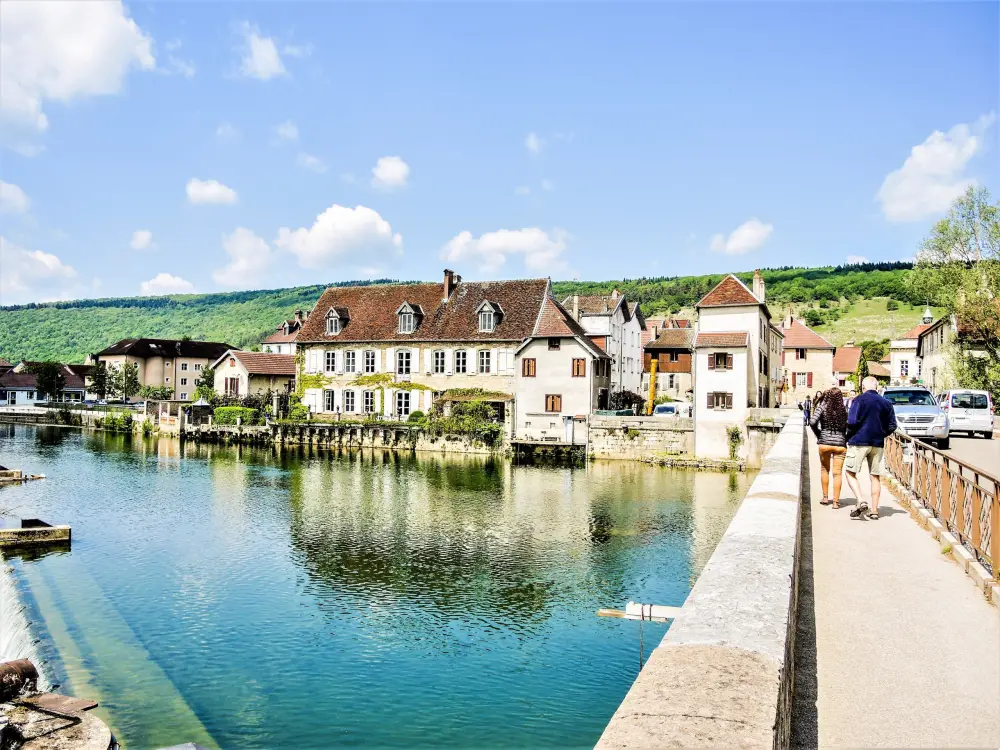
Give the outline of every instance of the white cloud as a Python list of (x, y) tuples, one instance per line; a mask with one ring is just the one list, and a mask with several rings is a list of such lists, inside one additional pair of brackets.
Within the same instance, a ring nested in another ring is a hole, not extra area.
[(134, 66), (147, 71), (155, 68), (151, 39), (136, 24), (120, 1), (94, 2), (78, 2), (74, 0), (48, 0), (44, 2), (0, 2), (0, 88), (3, 92), (0, 109), (5, 120), (22, 135), (45, 131), (49, 123), (43, 108), (45, 101), (67, 102), (80, 97), (116, 94), (121, 90), (126, 73)]
[(222, 245), (230, 260), (226, 267), (213, 271), (212, 278), (216, 283), (230, 288), (245, 288), (255, 285), (264, 278), (270, 266), (273, 252), (266, 241), (247, 228), (238, 227), (231, 234), (222, 236)]
[(880, 201), (885, 218), (892, 222), (914, 221), (945, 212), (954, 200), (976, 181), (963, 174), (970, 159), (982, 150), (983, 132), (995, 121), (995, 114), (981, 116), (974, 124), (957, 124), (946, 133), (934, 131), (921, 144), (914, 146), (901, 168), (888, 174), (882, 184), (876, 197)]
[(864, 256), (850, 255), (846, 257), (846, 262), (848, 265), (865, 264), (869, 262), (868, 258)]
[(541, 184), (541, 188), (545, 191), (550, 192), (555, 190), (555, 185), (553, 181), (549, 179), (542, 179)]
[(0, 267), (4, 271), (0, 276), (0, 304), (12, 304), (64, 296), (62, 290), (68, 281), (76, 278), (77, 274), (74, 268), (65, 264), (55, 255), (36, 250), (29, 250), (15, 244), (0, 235)]
[(297, 163), (302, 167), (321, 174), (327, 172), (327, 166), (319, 158), (304, 152), (300, 152), (297, 158)]
[(279, 230), (275, 245), (297, 256), (300, 266), (312, 269), (328, 268), (332, 263), (355, 263), (363, 261), (365, 265), (372, 266), (384, 258), (399, 257), (402, 253), (402, 237), (375, 211), (362, 205), (352, 208), (334, 204), (318, 216), (310, 228), (291, 229), (283, 227)]
[(537, 156), (542, 150), (547, 143), (534, 132), (530, 132), (526, 137), (524, 142), (525, 146), (530, 153)]
[(526, 196), (531, 194), (531, 187), (523, 185), (515, 188), (515, 195)]
[(29, 198), (18, 185), (0, 180), (0, 214), (24, 214), (29, 211), (31, 203)]
[(216, 136), (221, 139), (227, 140), (239, 137), (240, 133), (238, 129), (228, 122), (221, 123), (216, 130)]
[(189, 202), (193, 204), (235, 204), (238, 199), (237, 193), (227, 186), (215, 180), (201, 180), (193, 177), (186, 185), (186, 191)]
[(302, 58), (306, 57), (312, 54), (313, 48), (311, 44), (301, 45), (297, 45), (285, 44), (282, 49), (282, 53), (291, 57)]
[(372, 185), (379, 188), (388, 189), (405, 186), (410, 172), (410, 168), (403, 159), (397, 156), (380, 157), (372, 171), (373, 176)]
[(556, 229), (551, 234), (539, 228), (526, 228), (517, 230), (502, 230), (486, 233), (475, 239), (469, 231), (464, 231), (452, 238), (442, 249), (441, 258), (446, 261), (455, 262), (466, 260), (479, 261), (480, 270), (486, 273), (495, 273), (503, 267), (509, 255), (519, 255), (523, 257), (526, 268), (536, 272), (562, 270), (566, 265), (562, 257), (567, 245), (568, 235), (564, 230)]
[(154, 244), (152, 240), (152, 232), (148, 230), (137, 230), (133, 232), (129, 245), (131, 249), (139, 251), (154, 248)]
[(711, 240), (711, 250), (731, 255), (743, 254), (758, 248), (773, 234), (773, 224), (765, 224), (756, 218), (752, 218), (735, 229), (727, 237), (721, 233), (714, 235)]
[(161, 272), (151, 279), (140, 283), (140, 294), (146, 296), (190, 293), (194, 291), (194, 287), (192, 283), (178, 276), (163, 272)]
[(240, 66), (239, 71), (241, 75), (264, 81), (287, 74), (275, 41), (271, 37), (261, 37), (258, 28), (245, 22), (238, 27), (238, 31), (243, 37)]
[(195, 76), (196, 72), (196, 68), (193, 62), (169, 54), (167, 61), (170, 71), (186, 78), (191, 78)]
[(288, 120), (276, 126), (275, 131), (280, 139), (291, 141), (297, 140), (299, 136), (299, 132), (297, 126), (290, 120)]

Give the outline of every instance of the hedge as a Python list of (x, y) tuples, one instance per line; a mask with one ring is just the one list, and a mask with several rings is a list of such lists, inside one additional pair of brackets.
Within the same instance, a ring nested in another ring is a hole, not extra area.
[(255, 425), (260, 423), (260, 412), (254, 408), (235, 406), (227, 406), (223, 407), (217, 407), (214, 411), (214, 423), (221, 425), (236, 425), (239, 418), (242, 425)]

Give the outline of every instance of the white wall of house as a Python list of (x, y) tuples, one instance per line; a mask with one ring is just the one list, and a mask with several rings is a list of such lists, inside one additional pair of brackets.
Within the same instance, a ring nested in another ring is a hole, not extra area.
[(261, 345), (263, 353), (286, 354), (295, 354), (295, 342), (284, 342), (282, 343), (265, 343)]
[[(812, 398), (816, 391), (823, 391), (831, 387), (834, 379), (833, 366), (834, 349), (807, 348), (801, 349), (790, 348), (783, 351), (784, 368), (788, 386), (783, 395), (783, 402), (787, 405), (796, 403), (808, 398)], [(802, 353), (805, 358), (799, 358)]]
[[(757, 388), (763, 388), (766, 396), (763, 400), (773, 405), (777, 403), (776, 395), (780, 381), (777, 365), (780, 365), (780, 335), (774, 331), (760, 305), (752, 306), (708, 307), (699, 309), (697, 328), (701, 332), (747, 332), (749, 336), (748, 354), (752, 362), (749, 372), (747, 397), (753, 406), (761, 405)], [(767, 373), (759, 373), (759, 355), (763, 338), (768, 340), (765, 352), (769, 354)], [(694, 382), (698, 382), (697, 371)], [(696, 392), (695, 401), (699, 398)]]
[[(729, 450), (726, 429), (732, 425), (738, 425), (745, 434), (745, 425), (748, 414), (748, 392), (755, 389), (756, 378), (753, 367), (749, 367), (750, 359), (750, 347), (730, 348), (699, 348), (695, 354), (695, 381), (697, 385), (694, 401), (695, 433), (695, 454), (700, 457), (711, 458), (729, 458)], [(709, 368), (709, 357), (717, 353), (728, 353), (733, 355), (733, 368), (729, 371)], [(732, 408), (721, 408), (708, 405), (708, 396), (713, 393), (732, 394)], [(746, 450), (745, 441), (740, 450)]]
[(898, 339), (890, 341), (890, 368), (891, 384), (895, 385), (911, 383), (912, 378), (920, 378), (920, 365), (916, 354), (917, 348), (917, 339)]
[[(597, 374), (598, 360), (591, 351), (574, 338), (538, 338), (530, 340), (518, 353), (515, 386), (515, 437), (524, 440), (550, 440), (581, 443), (585, 442), (585, 417), (596, 408), (600, 390), (610, 388), (611, 378)], [(574, 376), (574, 360), (584, 360), (584, 375)], [(534, 360), (534, 377), (525, 377), (525, 360)], [(549, 341), (559, 341), (559, 349), (551, 349)], [(567, 427), (566, 417), (583, 419), (575, 420)], [(558, 397), (557, 403), (552, 397)]]
[(600, 314), (580, 315), (579, 323), (590, 337), (606, 337), (605, 350), (612, 359), (611, 384), (611, 391), (627, 390), (637, 393), (641, 391), (643, 358), (640, 323), (635, 315), (629, 321), (625, 321), (624, 304), (615, 309), (614, 314)]
[[(0, 406), (24, 405), (29, 406), (41, 403), (48, 403), (49, 399), (43, 399), (38, 391), (33, 388), (0, 388)], [(82, 389), (65, 389), (55, 401), (60, 402), (79, 403), (84, 400), (85, 394)]]

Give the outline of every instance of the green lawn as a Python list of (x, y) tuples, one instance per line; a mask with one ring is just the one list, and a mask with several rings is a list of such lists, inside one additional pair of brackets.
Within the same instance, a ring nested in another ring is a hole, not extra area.
[[(858, 300), (836, 321), (816, 327), (814, 330), (837, 346), (841, 346), (852, 341), (891, 339), (900, 337), (909, 330), (920, 323), (924, 312), (924, 306), (912, 306), (900, 301), (898, 310), (887, 311), (888, 298), (879, 298)], [(804, 304), (792, 307), (795, 314), (800, 317), (810, 305)], [(935, 320), (942, 314), (942, 310), (931, 308)]]

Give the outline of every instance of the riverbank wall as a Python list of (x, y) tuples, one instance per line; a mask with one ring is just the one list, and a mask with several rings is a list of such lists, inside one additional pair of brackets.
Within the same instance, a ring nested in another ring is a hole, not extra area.
[(800, 511), (808, 482), (803, 423), (790, 419), (765, 457), (761, 470), (668, 632), (652, 654), (603, 733), (597, 748), (700, 747), (762, 747), (787, 748), (790, 744), (800, 543)]

